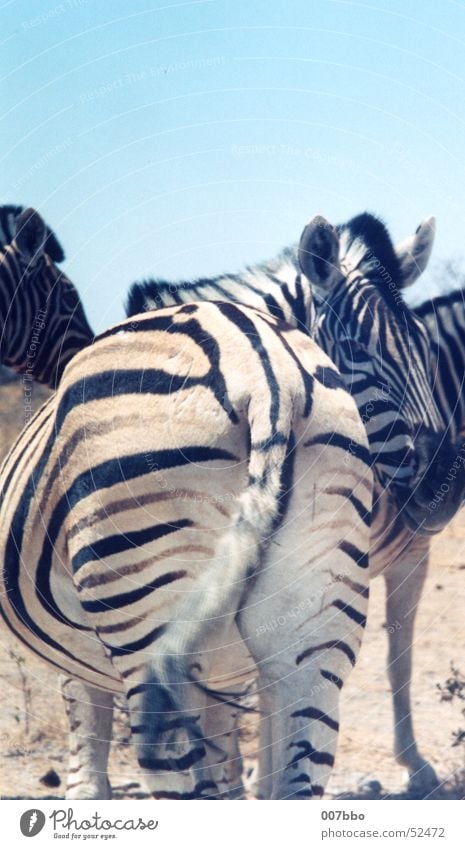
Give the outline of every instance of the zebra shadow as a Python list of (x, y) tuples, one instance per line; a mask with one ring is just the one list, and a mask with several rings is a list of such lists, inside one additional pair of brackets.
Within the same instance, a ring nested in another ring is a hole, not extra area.
[[(395, 792), (387, 792), (379, 785), (379, 788), (373, 787), (360, 788), (354, 791), (340, 792), (327, 797), (333, 800), (361, 800), (404, 800), (408, 801), (419, 800), (465, 800), (465, 776), (458, 778), (453, 778), (445, 782), (433, 791), (426, 793), (414, 792), (407, 790)], [(377, 782), (370, 782), (371, 785), (380, 784)]]

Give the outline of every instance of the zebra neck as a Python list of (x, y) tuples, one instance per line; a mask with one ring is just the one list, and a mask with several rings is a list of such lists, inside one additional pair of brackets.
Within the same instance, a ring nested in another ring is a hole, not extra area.
[(433, 373), (434, 397), (445, 424), (453, 430), (450, 436), (454, 439), (465, 430), (465, 289), (432, 300), (415, 310), (426, 323), (431, 337), (434, 368)]

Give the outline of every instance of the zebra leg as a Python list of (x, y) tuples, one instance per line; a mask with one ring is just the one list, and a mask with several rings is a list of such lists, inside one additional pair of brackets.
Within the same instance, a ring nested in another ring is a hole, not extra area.
[(241, 708), (228, 705), (209, 697), (207, 699), (205, 727), (209, 742), (207, 757), (211, 778), (218, 788), (219, 798), (232, 800), (245, 798), (245, 791), (242, 779), (243, 765), (239, 745), (238, 720)]
[[(212, 779), (217, 785), (222, 799), (245, 799), (245, 790), (243, 782), (243, 766), (239, 743), (240, 735), (239, 727), (246, 715), (243, 708), (255, 710), (256, 700), (253, 684), (257, 673), (254, 662), (244, 644), (237, 626), (233, 624), (225, 640), (225, 645), (210, 653), (210, 674), (208, 682), (209, 689), (224, 694), (224, 698), (229, 699), (229, 703), (213, 698), (207, 694), (207, 704), (205, 714), (205, 729), (210, 744), (207, 748), (207, 759)], [(237, 698), (241, 704), (234, 704)]]
[(107, 772), (112, 730), (113, 706), (113, 695), (73, 679), (60, 676), (61, 687), (70, 729), (70, 746), (68, 776), (66, 795), (66, 799), (91, 799), (104, 800), (113, 798)]
[(330, 666), (333, 660), (340, 661), (329, 652), (312, 664), (313, 670), (305, 667), (297, 673), (289, 665), (280, 680), (270, 680), (266, 672), (259, 677), (261, 722), (264, 727), (261, 731), (260, 746), (267, 745), (265, 750), (261, 748), (259, 758), (259, 773), (256, 783), (257, 797), (264, 799), (305, 799), (322, 797), (334, 762), (338, 731), (339, 676), (334, 674), (335, 683), (330, 684), (318, 678), (323, 667)]
[(260, 701), (259, 754), (258, 763), (253, 775), (251, 785), (251, 790), (255, 798), (261, 800), (271, 799), (273, 774), (272, 759), (272, 725), (270, 715), (265, 712), (265, 707), (263, 697)]
[[(267, 549), (263, 564), (237, 618), (242, 637), (258, 668), (258, 692), (261, 721), (261, 735), (257, 784), (261, 798), (302, 800), (322, 797), (334, 762), (338, 735), (340, 691), (356, 661), (366, 622), (369, 585), (369, 515), (372, 493), (371, 482), (355, 476), (357, 458), (349, 454), (345, 459), (322, 454), (316, 458), (305, 450), (312, 445), (302, 440), (296, 453), (295, 468), (306, 485), (292, 490), (285, 514)], [(333, 483), (336, 472), (339, 476), (337, 488)]]
[(206, 694), (192, 682), (174, 683), (176, 676), (175, 672), (166, 680), (160, 669), (168, 668), (158, 659), (163, 656), (162, 642), (160, 638), (156, 648), (157, 653), (149, 664), (135, 654), (114, 658), (114, 664), (120, 671), (128, 704), (132, 737), (136, 754), (148, 791), (154, 798), (183, 800), (206, 798), (219, 798), (218, 788), (211, 778), (206, 757), (208, 742), (203, 735), (202, 727), (205, 721)]
[[(283, 549), (293, 550), (286, 533), (278, 533), (278, 545), (256, 582), (247, 607), (240, 614), (239, 627), (259, 669), (258, 688), (261, 728), (257, 796), (266, 799), (305, 799), (322, 797), (334, 762), (339, 726), (339, 706), (340, 690), (355, 662), (362, 638), (368, 598), (368, 557), (354, 548), (346, 547), (347, 557), (337, 545), (320, 556), (314, 545), (314, 554), (309, 556), (313, 546), (303, 546), (295, 555), (295, 563), (284, 563)], [(270, 616), (271, 598), (279, 605)], [(362, 565), (353, 559), (353, 554), (360, 558)], [(292, 539), (292, 525), (288, 527)]]
[(384, 575), (386, 586), (386, 616), (389, 645), (388, 660), (388, 673), (392, 693), (394, 717), (394, 749), (397, 762), (408, 769), (409, 788), (412, 792), (426, 794), (438, 785), (439, 781), (433, 768), (418, 752), (412, 721), (410, 693), (413, 637), (415, 618), (427, 572), (429, 545), (427, 538), (417, 539), (408, 553), (408, 558), (401, 558), (394, 569), (387, 569)]

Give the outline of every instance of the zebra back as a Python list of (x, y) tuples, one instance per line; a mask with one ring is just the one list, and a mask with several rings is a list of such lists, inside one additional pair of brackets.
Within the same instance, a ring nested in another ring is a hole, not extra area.
[(126, 302), (126, 316), (133, 316), (153, 309), (200, 301), (222, 301), (242, 304), (262, 311), (308, 334), (312, 321), (312, 294), (310, 282), (300, 272), (298, 265), (296, 247), (290, 247), (281, 252), (275, 259), (248, 267), (238, 274), (226, 274), (209, 278), (202, 278), (191, 281), (170, 282), (160, 279), (154, 279), (132, 284)]

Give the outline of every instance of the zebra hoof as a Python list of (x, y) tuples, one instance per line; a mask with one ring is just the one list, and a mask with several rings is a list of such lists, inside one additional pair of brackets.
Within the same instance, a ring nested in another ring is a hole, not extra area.
[(233, 800), (246, 800), (245, 788), (241, 784), (239, 787), (233, 788), (229, 790), (225, 793), (221, 795), (220, 799)]
[(418, 798), (425, 798), (438, 789), (441, 783), (434, 769), (428, 762), (424, 761), (413, 773), (409, 774), (408, 779), (407, 789), (409, 793)]
[(380, 798), (383, 792), (383, 788), (381, 783), (377, 780), (365, 780), (361, 781), (357, 787), (357, 791), (365, 798), (370, 799), (376, 799)]
[(95, 785), (87, 785), (83, 784), (71, 789), (66, 792), (66, 800), (112, 800), (112, 791), (110, 783), (107, 780), (104, 785), (99, 786)]
[(253, 767), (246, 769), (243, 776), (244, 788), (246, 794), (257, 800), (262, 800), (266, 799), (266, 788), (261, 786), (260, 784), (258, 772), (258, 765), (254, 765)]

